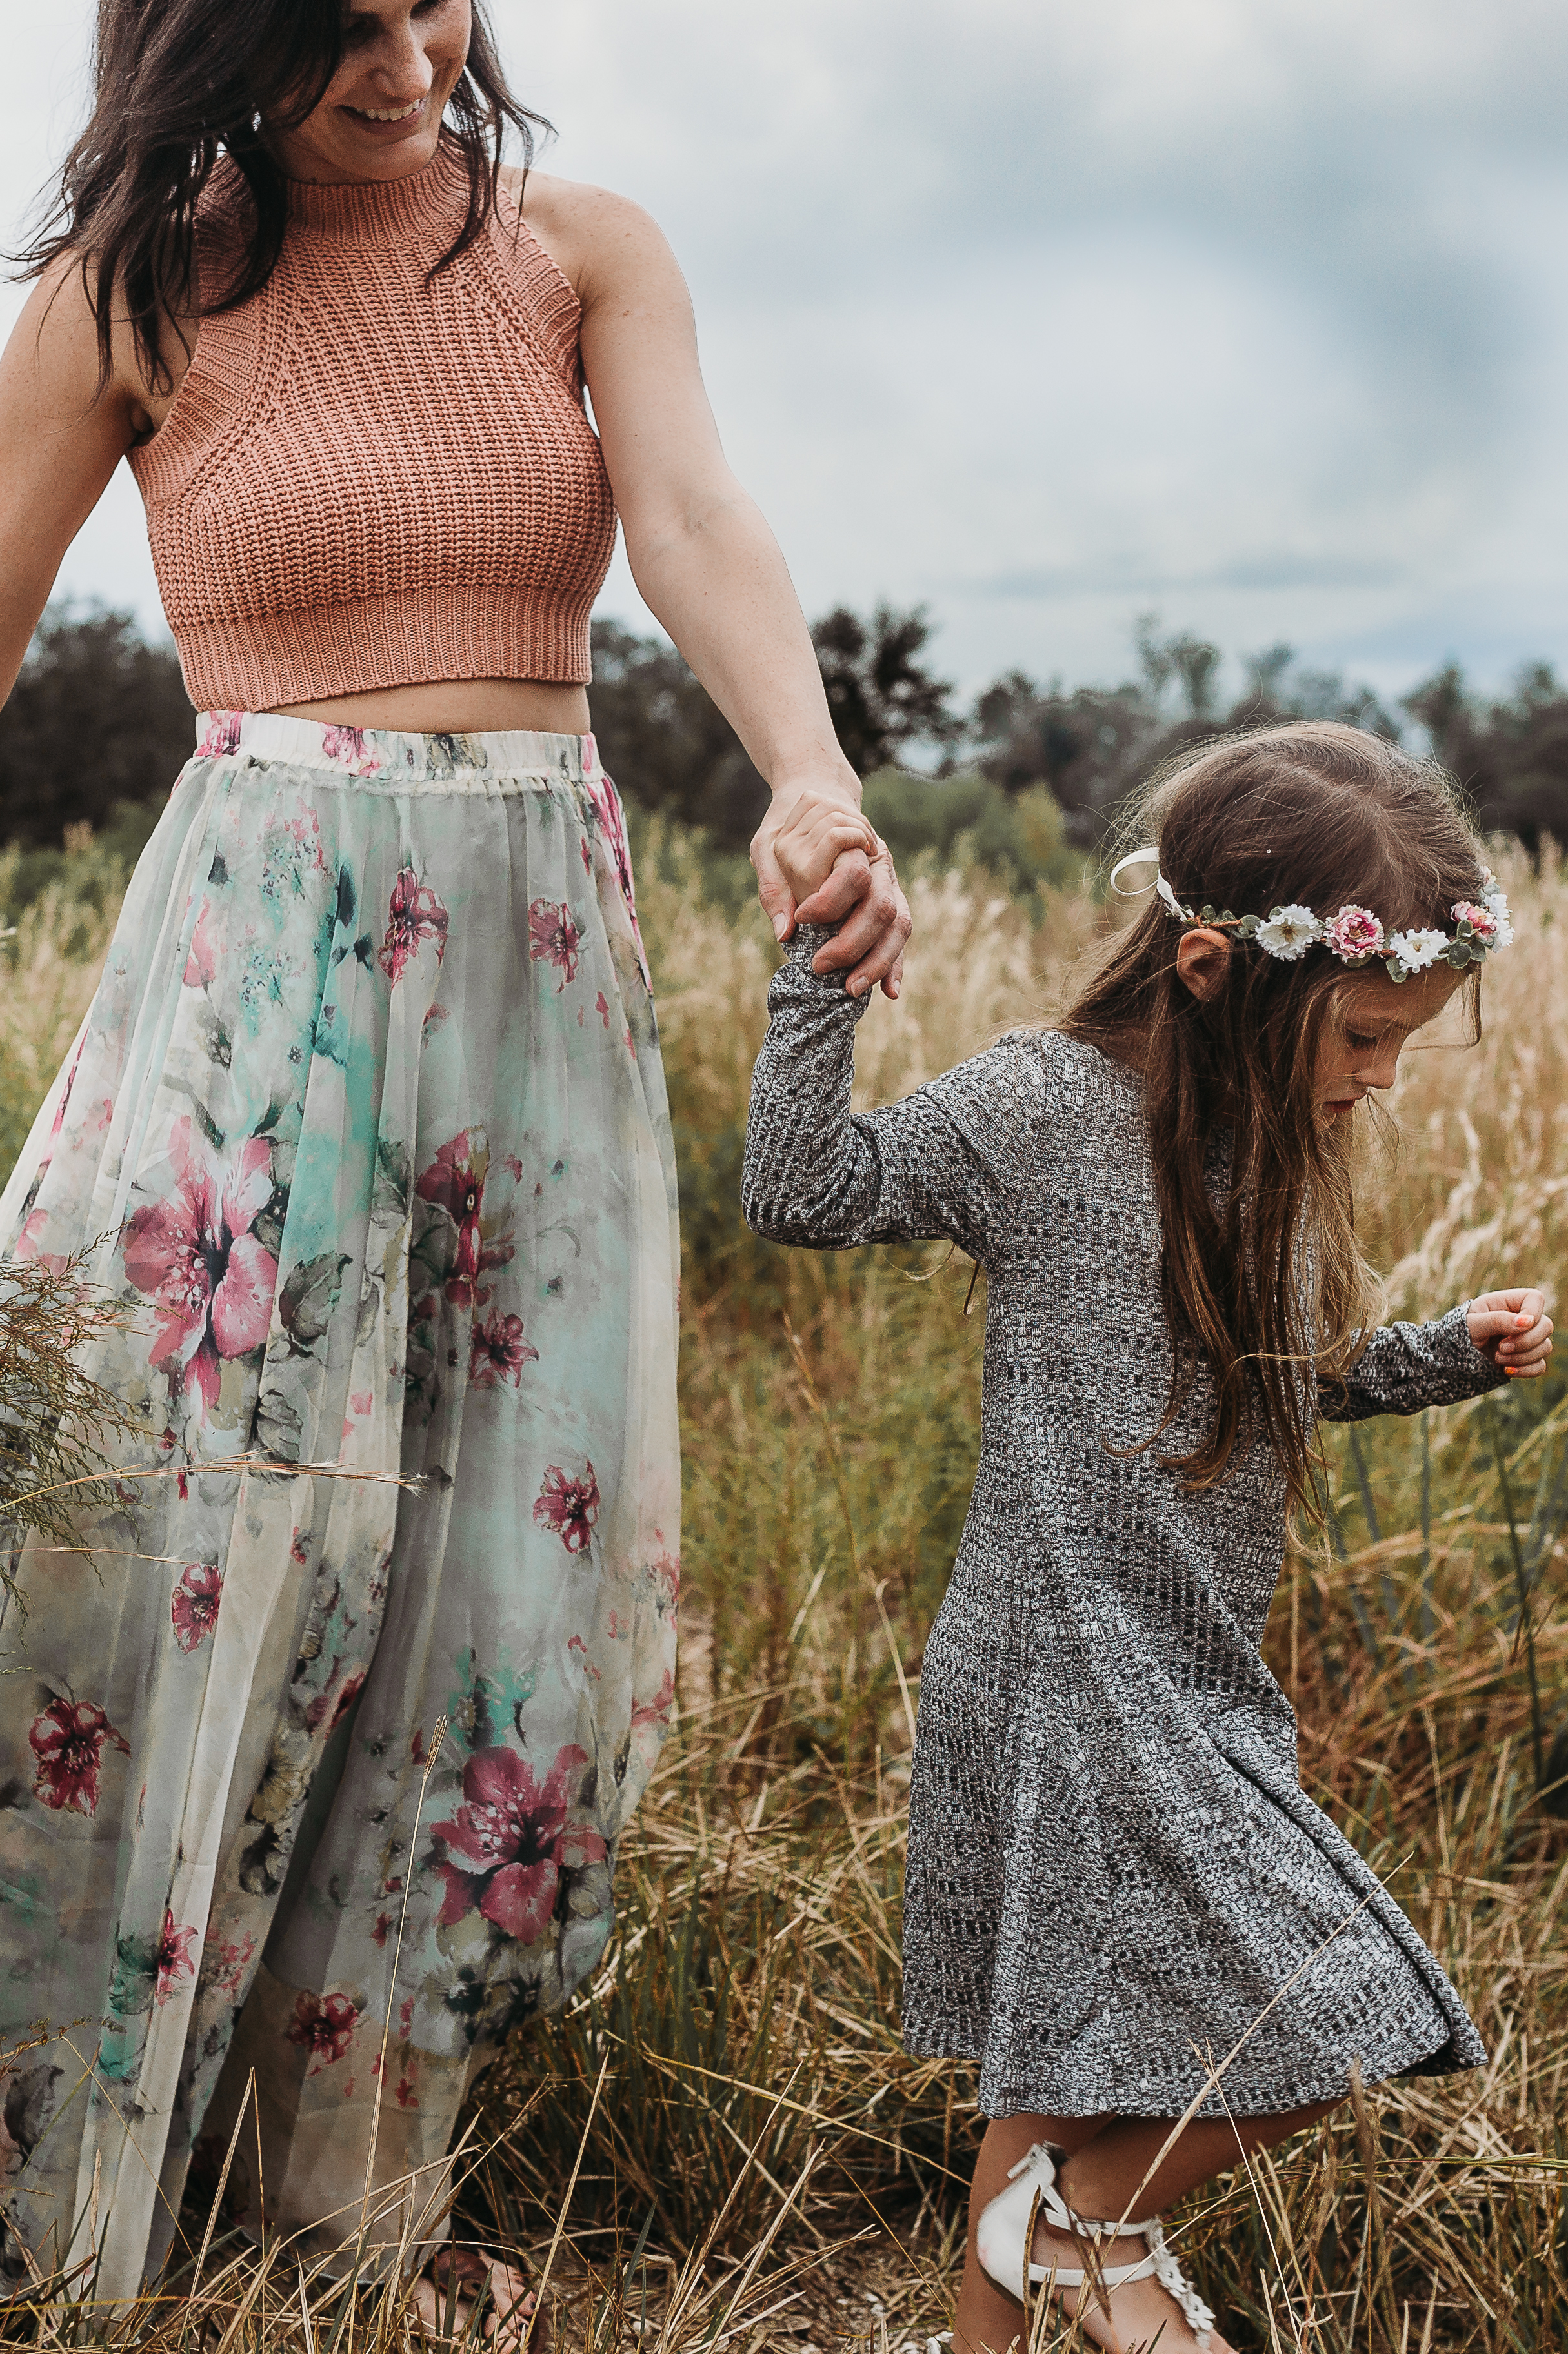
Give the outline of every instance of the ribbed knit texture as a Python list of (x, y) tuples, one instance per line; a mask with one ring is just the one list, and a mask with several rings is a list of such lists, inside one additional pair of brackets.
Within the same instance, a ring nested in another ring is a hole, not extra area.
[[(277, 270), (259, 297), (200, 322), (196, 351), (163, 429), (130, 459), (145, 501), (154, 564), (190, 697), (198, 709), (261, 710), (387, 685), (476, 676), (588, 682), (589, 612), (613, 552), (616, 514), (599, 447), (581, 404), (577, 293), (524, 226), (508, 195), (473, 247), (427, 283), (427, 272), (457, 236), (467, 200), (462, 160), (445, 145), (424, 171), (401, 181), (336, 187), (290, 184), (291, 220)], [(214, 175), (200, 226), (204, 265), (218, 272), (242, 203), (238, 174), (227, 165)]]

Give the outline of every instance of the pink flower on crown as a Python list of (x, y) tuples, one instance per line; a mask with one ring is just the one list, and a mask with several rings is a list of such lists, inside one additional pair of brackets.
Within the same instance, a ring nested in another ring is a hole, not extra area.
[(1489, 948), (1496, 943), (1499, 928), (1499, 919), (1496, 912), (1491, 907), (1467, 901), (1454, 904), (1452, 913), (1457, 922), (1468, 923), (1476, 938), (1483, 947)]
[(1323, 941), (1342, 962), (1357, 962), (1385, 950), (1385, 938), (1382, 922), (1368, 910), (1352, 905), (1341, 906), (1337, 916), (1324, 925)]

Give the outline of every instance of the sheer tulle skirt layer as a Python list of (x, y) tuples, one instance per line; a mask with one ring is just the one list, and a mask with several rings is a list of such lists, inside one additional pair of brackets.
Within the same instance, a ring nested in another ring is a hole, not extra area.
[(519, 2021), (559, 2006), (604, 1953), (618, 1840), (658, 1751), (672, 1700), (678, 1564), (675, 1186), (666, 1104), (620, 803), (587, 737), (414, 737), (214, 714), (136, 872), (92, 1007), (0, 1204), (0, 1249), (17, 1258), (73, 1259), (125, 1312), (89, 1369), (136, 1413), (145, 1435), (118, 1450), (135, 1506), (95, 1519), (76, 1553), (26, 1546), (6, 1608), (0, 1704), (0, 2033), (12, 2050), (0, 2136), (10, 2274), (95, 2254), (98, 2295), (132, 2296), (171, 2247), (188, 2168), (215, 2177), (252, 2069), (260, 2139), (248, 2124), (225, 2193), (231, 2221), (301, 2232), (307, 2257), (358, 2237), (374, 2115), (371, 2245), (436, 2234), (453, 2119), (474, 2073)]

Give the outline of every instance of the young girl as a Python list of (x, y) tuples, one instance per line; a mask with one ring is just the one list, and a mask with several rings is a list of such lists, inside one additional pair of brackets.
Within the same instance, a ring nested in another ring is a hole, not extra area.
[(770, 986), (771, 1025), (756, 1069), (744, 1185), (747, 1221), (769, 1238), (816, 1248), (948, 1236), (986, 1268), (988, 1306), (980, 1464), (953, 1579), (925, 1656), (906, 1878), (905, 2035), (913, 2051), (980, 2059), (986, 2115), (953, 2341), (962, 2354), (1016, 2342), (1026, 2270), (1109, 2349), (1226, 2354), (1226, 2342), (1161, 2241), (1155, 2211), (1254, 2148), (1279, 2142), (1344, 2100), (1351, 2082), (1479, 2065), (1484, 2047), (1442, 1969), (1364, 1862), (1298, 1784), (1293, 1712), (1259, 1655), (1290, 1506), (1308, 1497), (1315, 1415), (1343, 1420), (1457, 1401), (1545, 1367), (1552, 1330), (1536, 1289), (1492, 1291), (1426, 1326), (1379, 1325), (1379, 1290), (1354, 1244), (1351, 1177), (1358, 1102), (1393, 1083), (1402, 1046), (1462, 991), (1475, 1013), (1480, 962), (1511, 938), (1506, 907), (1441, 775), (1391, 744), (1350, 727), (1313, 722), (1260, 731), (1198, 749), (1147, 799), (1152, 893), (1055, 1030), (1021, 1032), (899, 1103), (852, 1117), (853, 1030), (865, 1005), (812, 961), (823, 935), (810, 924)]

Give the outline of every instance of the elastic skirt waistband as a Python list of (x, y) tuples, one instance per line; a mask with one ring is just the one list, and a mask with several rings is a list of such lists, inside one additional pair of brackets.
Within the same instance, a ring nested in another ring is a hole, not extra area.
[(511, 784), (521, 790), (549, 783), (585, 785), (602, 775), (594, 736), (526, 731), (424, 734), (341, 726), (270, 713), (208, 712), (196, 716), (196, 758), (238, 758), (319, 769), (342, 780), (397, 791), (423, 783), (456, 790), (494, 790)]

